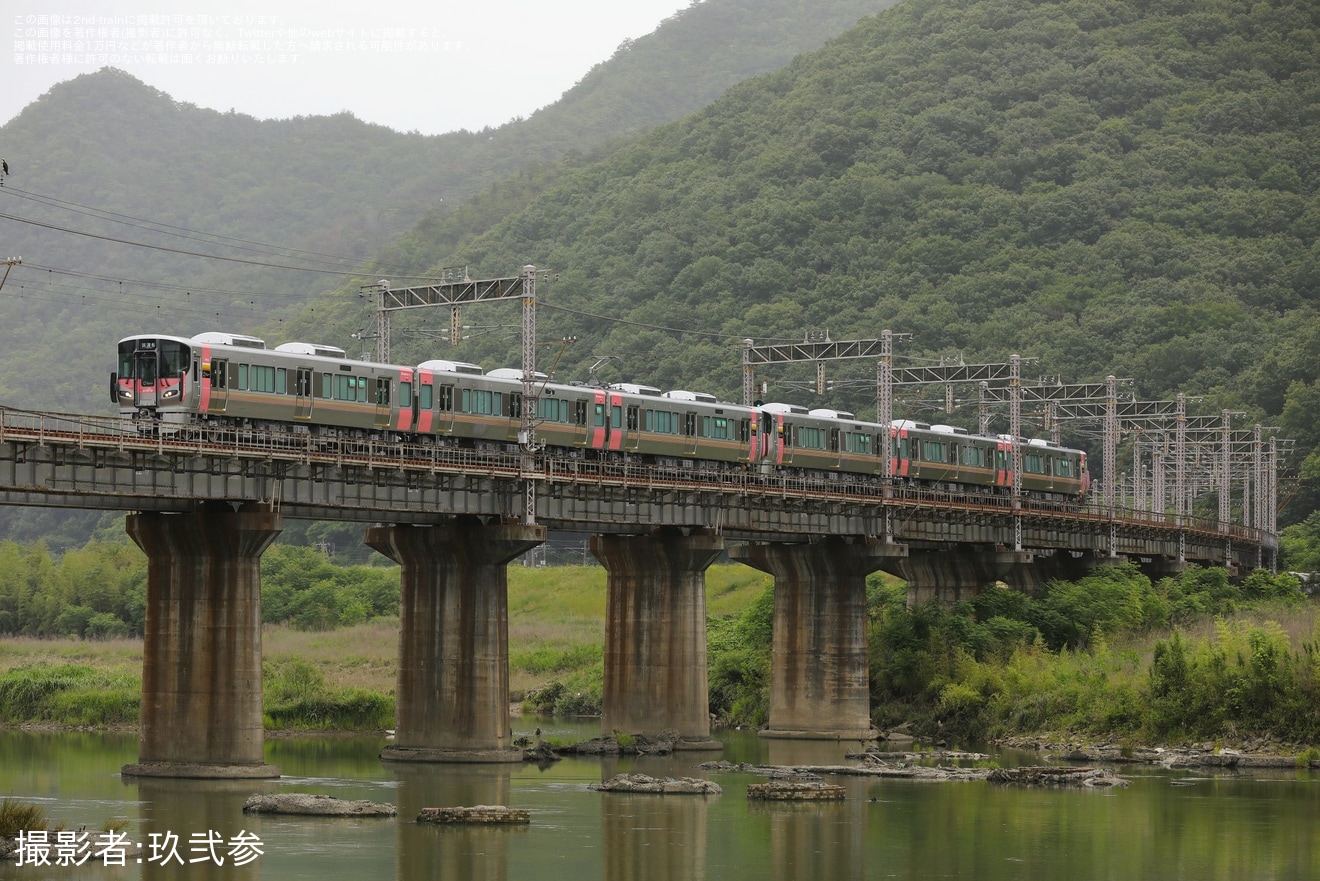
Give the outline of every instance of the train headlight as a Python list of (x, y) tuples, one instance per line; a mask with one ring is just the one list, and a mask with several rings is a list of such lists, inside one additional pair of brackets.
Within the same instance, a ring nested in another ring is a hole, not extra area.
[(167, 400), (179, 397), (180, 393), (180, 389), (176, 388), (172, 388), (164, 391), (162, 395), (162, 400)]

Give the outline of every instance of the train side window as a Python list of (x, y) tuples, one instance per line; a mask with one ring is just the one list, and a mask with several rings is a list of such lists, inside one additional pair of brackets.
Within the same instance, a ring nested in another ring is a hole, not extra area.
[(500, 394), (488, 390), (474, 389), (462, 389), (462, 412), (480, 415), (500, 415), (500, 410), (502, 403)]
[(419, 405), (420, 409), (428, 411), (432, 408), (434, 401), (434, 386), (428, 384), (424, 384), (420, 386), (419, 401)]
[(1056, 476), (1065, 477), (1072, 477), (1072, 464), (1071, 460), (1065, 459), (1056, 459)]
[(275, 372), (275, 380), (274, 393), (282, 395), (287, 394), (287, 368), (277, 368)]
[(237, 371), (237, 390), (247, 390), (249, 379), (249, 365), (245, 364), (239, 364)]
[(275, 391), (276, 375), (276, 369), (270, 366), (252, 365), (250, 372), (250, 390), (271, 394)]
[(554, 397), (546, 397), (539, 400), (540, 417), (548, 422), (568, 423), (568, 402)]
[(605, 404), (597, 402), (594, 407), (594, 427), (601, 428), (605, 427)]
[(333, 375), (327, 372), (321, 373), (321, 380), (320, 397), (324, 399), (331, 399), (333, 396)]
[(401, 408), (411, 408), (412, 404), (412, 383), (401, 380), (399, 384), (399, 400)]

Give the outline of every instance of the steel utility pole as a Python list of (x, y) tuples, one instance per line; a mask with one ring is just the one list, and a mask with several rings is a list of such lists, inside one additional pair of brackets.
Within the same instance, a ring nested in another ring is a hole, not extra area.
[(0, 278), (0, 289), (2, 289), (5, 281), (7, 278), (11, 268), (16, 265), (20, 265), (22, 261), (21, 257), (12, 257), (4, 259), (5, 271), (4, 276)]

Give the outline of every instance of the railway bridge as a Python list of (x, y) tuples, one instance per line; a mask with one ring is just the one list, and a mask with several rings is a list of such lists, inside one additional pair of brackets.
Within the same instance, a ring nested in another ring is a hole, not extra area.
[(624, 464), (556, 456), (535, 448), (509, 453), (270, 432), (220, 430), (175, 437), (140, 434), (130, 421), (0, 409), (0, 504), (127, 511), (127, 531), (149, 558), (139, 761), (124, 772), (144, 776), (274, 777), (279, 771), (263, 761), (259, 558), (289, 517), (363, 522), (367, 544), (401, 564), (401, 624), (396, 737), (383, 760), (520, 762), (508, 719), (507, 564), (545, 540), (548, 530), (590, 533), (592, 551), (608, 572), (603, 732), (680, 733), (680, 748), (713, 748), (707, 704), (704, 571), (721, 554), (774, 575), (775, 601), (769, 738), (871, 738), (865, 622), (865, 577), (880, 569), (906, 579), (910, 602), (965, 599), (997, 582), (1030, 592), (1052, 578), (1075, 578), (1105, 560), (1134, 559), (1155, 576), (1193, 564), (1224, 566), (1235, 572), (1276, 565), (1277, 537), (1266, 530), (1160, 511), (1037, 505), (1026, 497), (936, 492), (893, 484)]

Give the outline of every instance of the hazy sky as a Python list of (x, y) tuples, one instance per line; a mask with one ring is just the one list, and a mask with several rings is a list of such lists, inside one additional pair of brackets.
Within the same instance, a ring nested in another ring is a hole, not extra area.
[(0, 67), (0, 124), (7, 122), (56, 83), (108, 66), (120, 68), (180, 101), (224, 111), (231, 109), (263, 118), (327, 114), (348, 110), (365, 121), (429, 134), (498, 125), (554, 102), (594, 65), (609, 58), (623, 40), (643, 36), (690, 2), (681, 0), (377, 0), (0, 0), (0, 13), (9, 33)]

